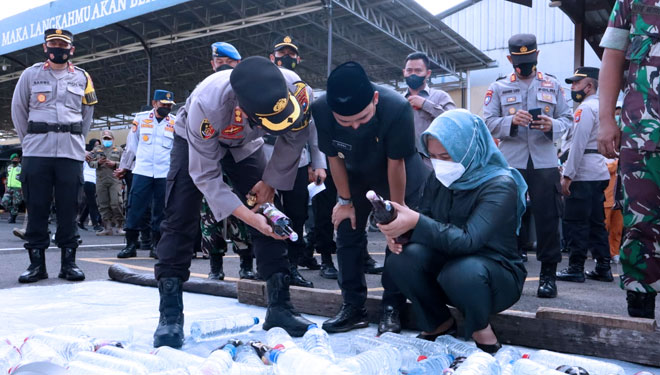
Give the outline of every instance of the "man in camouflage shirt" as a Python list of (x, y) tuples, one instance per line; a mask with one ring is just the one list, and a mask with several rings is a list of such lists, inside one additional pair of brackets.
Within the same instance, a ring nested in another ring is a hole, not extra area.
[[(623, 272), (620, 286), (627, 291), (628, 312), (630, 316), (654, 318), (655, 298), (660, 287), (660, 172), (660, 100), (659, 96), (660, 62), (660, 7), (655, 0), (617, 0), (611, 15), (608, 26), (600, 45), (605, 48), (600, 75), (601, 82), (600, 113), (599, 151), (606, 157), (615, 158), (618, 151), (623, 194), (624, 236), (621, 247), (620, 256)], [(621, 116), (621, 130), (616, 124), (614, 114), (618, 93), (621, 88), (625, 60), (629, 61), (630, 65), (625, 81), (625, 94)]]

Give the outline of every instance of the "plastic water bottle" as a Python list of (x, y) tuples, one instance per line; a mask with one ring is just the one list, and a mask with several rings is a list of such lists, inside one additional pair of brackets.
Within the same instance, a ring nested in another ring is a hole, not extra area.
[(63, 357), (67, 360), (71, 360), (78, 352), (85, 351), (93, 352), (95, 348), (93, 343), (88, 340), (75, 337), (59, 335), (43, 332), (39, 332), (30, 336), (30, 339), (40, 341), (51, 347)]
[(501, 371), (502, 375), (511, 375), (513, 370), (513, 363), (523, 357), (520, 351), (514, 347), (506, 346), (497, 351), (497, 352), (494, 356), (496, 360), (497, 360), (501, 367)]
[(240, 315), (236, 317), (213, 319), (196, 321), (191, 324), (191, 336), (195, 342), (211, 340), (224, 336), (240, 333), (247, 331), (259, 323), (259, 319), (256, 317), (251, 317), (247, 315)]
[(133, 375), (147, 375), (149, 372), (147, 368), (143, 364), (103, 354), (92, 352), (78, 352), (74, 358), (75, 361), (83, 362), (89, 364), (98, 366), (107, 369), (115, 370)]
[(21, 355), (19, 349), (12, 345), (7, 343), (0, 343), (0, 373), (4, 374), (8, 373), (9, 369), (18, 364), (21, 360)]
[(456, 375), (501, 375), (501, 369), (499, 364), (494, 357), (489, 354), (482, 351), (474, 353), (467, 357), (454, 373)]
[(168, 361), (172, 366), (177, 367), (199, 366), (204, 362), (204, 358), (191, 354), (166, 346), (161, 346), (153, 351), (152, 354), (164, 359)]
[(422, 360), (418, 362), (417, 366), (411, 369), (407, 374), (414, 375), (423, 375), (442, 374), (444, 370), (448, 369), (451, 365), (454, 360), (453, 356), (449, 354), (439, 355), (430, 357)]
[(192, 375), (189, 369), (184, 367), (180, 367), (182, 368), (178, 368), (174, 369), (155, 372), (150, 373), (150, 375)]
[(264, 203), (259, 207), (258, 212), (265, 216), (274, 233), (281, 236), (288, 237), (292, 241), (297, 241), (299, 236), (291, 227), (291, 220), (272, 203)]
[(363, 352), (355, 356), (344, 360), (341, 365), (352, 374), (371, 375), (389, 374), (393, 375), (398, 373), (402, 363), (401, 356), (399, 350), (388, 345), (383, 345)]
[(162, 371), (175, 368), (166, 360), (160, 357), (153, 355), (134, 351), (112, 346), (105, 346), (98, 349), (96, 352), (102, 354), (129, 361), (140, 363), (146, 367), (151, 372)]
[(455, 358), (462, 357), (468, 357), (472, 354), (476, 352), (481, 352), (483, 351), (475, 346), (471, 345), (466, 342), (449, 335), (443, 335), (436, 338), (435, 342), (439, 344), (445, 345), (449, 354), (452, 354)]
[(268, 354), (269, 362), (273, 364), (275, 373), (279, 375), (308, 375), (312, 374), (319, 375), (344, 375), (355, 374), (346, 371), (345, 369), (336, 365), (327, 359), (323, 357), (310, 353), (298, 348), (275, 349), (271, 350)]
[(211, 374), (215, 375), (228, 374), (234, 363), (233, 358), (236, 352), (236, 347), (231, 344), (226, 344), (220, 349), (213, 351), (199, 367), (199, 370), (204, 374)]
[(625, 371), (620, 366), (592, 359), (578, 357), (571, 355), (544, 350), (540, 350), (530, 355), (530, 359), (534, 361), (542, 364), (550, 368), (556, 368), (562, 365), (577, 366), (581, 367), (588, 371), (590, 374), (625, 375)]
[(446, 346), (438, 343), (420, 339), (414, 337), (402, 335), (390, 332), (387, 332), (380, 335), (379, 339), (391, 344), (404, 344), (409, 345), (418, 349), (421, 355), (428, 357), (445, 354), (449, 354)]
[(281, 327), (274, 327), (267, 331), (266, 336), (266, 343), (269, 347), (274, 348), (279, 345), (281, 345), (285, 348), (290, 349), (297, 347), (290, 335)]
[(267, 366), (262, 363), (261, 365), (253, 365), (242, 363), (235, 362), (231, 368), (229, 375), (273, 375), (273, 366)]
[(302, 339), (303, 343), (303, 348), (309, 352), (317, 355), (325, 357), (331, 361), (335, 361), (334, 351), (330, 345), (329, 336), (327, 332), (320, 328), (315, 323), (308, 326), (308, 331), (304, 334)]
[(72, 324), (68, 325), (62, 325), (54, 328), (49, 332), (51, 333), (59, 335), (84, 338), (90, 338), (94, 341), (117, 341), (123, 344), (122, 346), (126, 346), (132, 343), (134, 339), (134, 330), (133, 326), (127, 325), (109, 325), (103, 324), (99, 325), (83, 324)]
[(44, 361), (63, 366), (66, 364), (66, 360), (54, 349), (43, 342), (29, 338), (24, 341), (19, 350), (20, 350), (23, 362), (31, 362)]
[(70, 361), (67, 367), (68, 375), (119, 375), (127, 375), (129, 374), (119, 371), (110, 369), (106, 369), (100, 366), (78, 361)]
[(253, 347), (249, 345), (239, 345), (236, 349), (235, 357), (234, 358), (235, 362), (259, 367), (260, 366), (265, 366), (261, 359)]
[(353, 337), (350, 341), (350, 343), (357, 355), (358, 354), (370, 350), (376, 347), (379, 347), (385, 344), (385, 342), (378, 338), (371, 336), (364, 335), (360, 334)]
[(549, 368), (539, 363), (533, 361), (529, 359), (524, 358), (518, 360), (513, 363), (512, 370), (512, 375), (559, 375), (563, 373)]

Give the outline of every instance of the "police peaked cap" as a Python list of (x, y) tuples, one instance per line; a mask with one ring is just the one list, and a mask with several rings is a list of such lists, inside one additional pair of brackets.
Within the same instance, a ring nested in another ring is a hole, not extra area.
[(531, 34), (515, 34), (508, 40), (509, 52), (514, 64), (536, 62), (537, 56), (537, 43), (535, 35)]
[(73, 45), (73, 35), (70, 31), (62, 29), (47, 29), (44, 33), (44, 38), (45, 42), (52, 40), (58, 39), (66, 42)]
[(594, 67), (580, 67), (575, 71), (573, 76), (564, 80), (568, 84), (579, 81), (585, 78), (592, 78), (598, 81), (599, 73), (599, 69)]

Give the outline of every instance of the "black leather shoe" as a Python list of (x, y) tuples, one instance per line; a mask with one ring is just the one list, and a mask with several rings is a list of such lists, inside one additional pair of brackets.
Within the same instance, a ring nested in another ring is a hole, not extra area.
[(290, 294), (289, 290), (290, 280), (290, 276), (283, 273), (275, 273), (267, 280), (268, 306), (265, 319), (262, 328), (265, 330), (275, 327), (280, 327), (287, 331), (292, 337), (302, 337), (308, 328), (313, 323), (305, 318), (295, 311), (290, 301)]
[(475, 341), (476, 346), (483, 351), (490, 354), (495, 354), (502, 347), (501, 343), (497, 342), (494, 344), (481, 344)]
[(376, 274), (374, 275), (382, 274), (384, 267), (381, 265), (376, 261), (369, 255), (364, 264), (364, 270), (365, 274)]
[(642, 318), (655, 319), (655, 301), (657, 293), (646, 293), (631, 291), (627, 291), (627, 297), (626, 295), (628, 314), (632, 317), (638, 317)]
[(331, 333), (346, 332), (355, 329), (368, 327), (369, 323), (367, 315), (367, 310), (363, 306), (359, 307), (344, 303), (336, 316), (324, 322), (322, 327), (326, 332)]
[(401, 327), (399, 310), (393, 306), (388, 305), (384, 306), (382, 310), (378, 327), (378, 336), (386, 332), (390, 332), (397, 333), (401, 332)]
[(121, 250), (117, 255), (117, 258), (122, 258), (137, 257), (137, 249), (139, 246), (139, 239), (138, 241), (139, 232), (138, 231), (126, 229), (125, 232), (126, 232), (125, 236), (126, 240), (126, 247)]
[(586, 271), (586, 277), (593, 280), (605, 282), (610, 282), (614, 281), (614, 280), (609, 263), (605, 265), (597, 265), (593, 271)]
[(167, 346), (174, 348), (179, 348), (183, 345), (184, 335), (183, 329), (184, 321), (182, 294), (182, 287), (183, 281), (178, 278), (162, 278), (158, 280), (158, 286), (160, 298), (160, 302), (159, 306), (160, 316), (158, 326), (154, 334), (154, 347)]
[(319, 270), (321, 267), (313, 256), (309, 257), (303, 256), (299, 259), (298, 264), (298, 266), (307, 268), (311, 270)]
[(446, 330), (440, 333), (434, 334), (426, 334), (420, 333), (420, 334), (416, 336), (416, 338), (429, 341), (435, 341), (437, 337), (445, 335), (449, 335), (455, 337), (457, 336), (457, 325), (456, 320), (453, 320), (453, 322), (451, 326)]
[(20, 275), (18, 281), (21, 283), (32, 283), (44, 279), (48, 278), (45, 261), (45, 249), (28, 249), (28, 253), (30, 261), (30, 265), (27, 270)]
[(314, 286), (312, 282), (305, 279), (299, 272), (296, 266), (290, 266), (291, 284), (291, 285), (310, 288), (313, 288)]
[(86, 230), (88, 230), (84, 224), (80, 222), (77, 222), (78, 229), (79, 227), (82, 230), (88, 231)]
[(223, 269), (223, 254), (210, 254), (210, 271), (208, 275), (208, 279), (215, 280), (224, 280), (225, 276)]
[(553, 298), (557, 297), (556, 274), (557, 263), (542, 263), (539, 284), (537, 291), (537, 296), (540, 298)]
[(332, 279), (336, 280), (338, 277), (338, 271), (332, 263), (328, 264), (323, 263), (321, 266), (320, 272), (320, 276), (327, 279)]
[(576, 282), (581, 283), (585, 283), (585, 275), (583, 267), (575, 266), (569, 266), (569, 267), (561, 271), (556, 273), (556, 279), (560, 281)]
[(61, 269), (58, 277), (70, 281), (82, 281), (86, 278), (83, 272), (76, 264), (75, 261), (76, 253), (76, 249), (68, 248), (61, 248)]
[[(251, 249), (247, 249), (239, 255), (240, 260), (239, 279), (248, 279), (253, 280), (257, 279), (257, 275), (253, 272), (253, 257)], [(249, 252), (246, 255), (245, 252)]]

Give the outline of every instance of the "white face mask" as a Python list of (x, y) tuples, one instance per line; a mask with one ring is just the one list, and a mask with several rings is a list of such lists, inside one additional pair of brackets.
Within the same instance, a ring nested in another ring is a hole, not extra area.
[(435, 173), (436, 178), (446, 187), (448, 187), (457, 180), (465, 173), (466, 169), (461, 163), (456, 162), (437, 159), (430, 159)]

